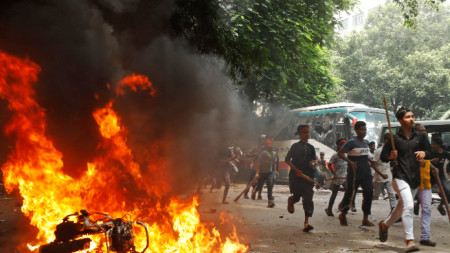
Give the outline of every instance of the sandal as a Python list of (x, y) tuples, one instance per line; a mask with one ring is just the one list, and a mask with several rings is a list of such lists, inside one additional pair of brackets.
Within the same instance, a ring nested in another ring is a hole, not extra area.
[(382, 225), (383, 221), (379, 222), (379, 238), (381, 242), (383, 242), (387, 241), (388, 237), (388, 233), (387, 229), (386, 231), (383, 230), (383, 226)]
[(445, 216), (446, 214), (446, 213), (445, 209), (443, 205), (439, 205), (437, 208), (437, 209), (442, 216)]
[(413, 252), (420, 251), (420, 249), (413, 243), (412, 243), (408, 245), (405, 251), (406, 252)]
[(423, 245), (427, 246), (434, 247), (436, 246), (436, 242), (431, 241), (430, 239), (425, 239), (427, 240), (420, 240), (420, 244)]
[(312, 226), (308, 224), (305, 224), (307, 225), (303, 228), (303, 232), (308, 232), (314, 229), (313, 226)]
[(360, 225), (368, 227), (374, 226), (374, 224), (372, 222), (368, 221), (366, 222), (362, 222), (362, 224)]

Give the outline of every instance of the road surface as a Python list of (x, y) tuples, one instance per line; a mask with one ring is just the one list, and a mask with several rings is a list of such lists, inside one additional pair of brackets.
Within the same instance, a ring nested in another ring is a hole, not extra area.
[[(272, 208), (267, 208), (267, 197), (265, 189), (263, 193), (263, 200), (254, 200), (241, 198), (237, 203), (232, 201), (244, 187), (243, 183), (231, 186), (228, 196), (229, 205), (220, 203), (223, 189), (215, 190), (211, 193), (205, 188), (200, 195), (200, 203), (199, 211), (203, 222), (214, 222), (220, 230), (225, 229), (225, 225), (220, 225), (220, 214), (224, 213), (233, 217), (238, 235), (244, 243), (250, 246), (249, 252), (404, 252), (404, 236), (401, 223), (397, 223), (390, 228), (388, 241), (384, 243), (379, 242), (377, 227), (360, 227), (362, 216), (361, 208), (362, 198), (361, 192), (357, 194), (356, 201), (357, 212), (348, 214), (349, 227), (340, 226), (336, 208), (343, 195), (342, 191), (338, 194), (334, 208), (335, 217), (328, 217), (324, 212), (331, 192), (327, 190), (317, 190), (314, 195), (315, 211), (310, 223), (315, 227), (310, 233), (302, 233), (304, 215), (301, 203), (295, 205), (295, 214), (289, 214), (286, 209), (289, 192), (288, 185), (275, 185), (274, 194), (276, 206)], [(30, 226), (20, 210), (20, 201), (13, 196), (3, 195), (0, 199), (0, 252), (4, 253), (15, 252), (16, 247), (24, 237), (32, 235), (37, 231)], [(436, 209), (437, 204), (434, 204), (432, 214), (431, 239), (437, 242), (437, 247), (433, 248), (418, 245), (423, 252), (450, 252), (450, 226), (447, 216), (441, 216)], [(389, 204), (388, 200), (373, 201), (371, 220), (376, 224), (387, 216), (389, 212)], [(416, 216), (414, 220), (414, 233), (418, 244), (420, 233), (420, 216)]]
[[(217, 208), (217, 212), (226, 211), (242, 221), (237, 226), (238, 235), (245, 237), (244, 243), (251, 245), (250, 252), (404, 252), (405, 246), (402, 223), (396, 223), (389, 229), (389, 238), (387, 242), (381, 243), (378, 238), (378, 227), (360, 227), (363, 215), (361, 210), (362, 194), (358, 193), (356, 199), (357, 212), (346, 215), (350, 226), (344, 227), (339, 224), (337, 206), (345, 192), (340, 191), (336, 199), (334, 209), (335, 217), (328, 217), (324, 211), (327, 206), (331, 191), (327, 190), (319, 190), (314, 193), (315, 212), (309, 223), (315, 227), (310, 233), (302, 233), (304, 214), (301, 203), (295, 204), (295, 214), (287, 213), (287, 199), (289, 195), (288, 185), (275, 185), (274, 194), (276, 206), (272, 208), (267, 208), (267, 193), (263, 190), (263, 200), (240, 199), (236, 204), (233, 199), (245, 185), (235, 185), (231, 187), (228, 199), (230, 204), (220, 204), (222, 189), (212, 193), (206, 190), (200, 195), (204, 205), (199, 208), (205, 208), (202, 214), (205, 219), (212, 219), (213, 213), (208, 213), (206, 208), (213, 203)], [(433, 205), (431, 227), (431, 239), (438, 244), (433, 248), (419, 245), (420, 229), (420, 216), (415, 216), (414, 225), (415, 242), (423, 252), (450, 252), (450, 223), (447, 216), (441, 216), (436, 209), (437, 203)], [(381, 200), (373, 201), (370, 219), (375, 225), (386, 218), (390, 211), (389, 200)]]

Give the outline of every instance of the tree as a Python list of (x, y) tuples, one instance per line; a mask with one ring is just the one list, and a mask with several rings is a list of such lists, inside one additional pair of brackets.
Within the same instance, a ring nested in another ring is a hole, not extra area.
[[(332, 91), (336, 82), (330, 70), (330, 52), (326, 49), (334, 43), (334, 27), (339, 23), (336, 17), (338, 12), (349, 10), (357, 2), (353, 0), (300, 1), (290, 0), (284, 0), (240, 1), (236, 0), (216, 1), (190, 0), (192, 1), (178, 1), (179, 14), (175, 14), (174, 25), (177, 31), (182, 34), (198, 49), (204, 53), (213, 53), (223, 56), (228, 64), (230, 72), (237, 82), (245, 85), (240, 90), (253, 102), (283, 104), (289, 107), (295, 107), (329, 102), (333, 95)], [(211, 11), (220, 6), (218, 10), (219, 15), (198, 12), (200, 6)], [(212, 31), (205, 37), (200, 36), (195, 30)]]
[(448, 58), (450, 45), (450, 7), (443, 7), (438, 13), (430, 8), (421, 9), (423, 15), (418, 18), (416, 29), (406, 28), (402, 23), (402, 12), (394, 5), (390, 3), (369, 13), (364, 29), (343, 39), (336, 49), (335, 63), (337, 74), (343, 81), (343, 88), (338, 97), (377, 107), (383, 107), (382, 98), (385, 94), (391, 105), (390, 109), (395, 110), (402, 105), (409, 106), (418, 117), (440, 117), (433, 111), (444, 105), (448, 107), (448, 98), (450, 94), (450, 66)]
[[(328, 52), (325, 48), (333, 42), (334, 27), (337, 23), (333, 15), (341, 6), (325, 5), (328, 3), (315, 4), (299, 1), (258, 1), (252, 7), (248, 7), (245, 13), (234, 15), (233, 31), (238, 42), (250, 44), (252, 49), (246, 54), (236, 55), (240, 62), (247, 64), (246, 59), (256, 63), (252, 66), (243, 66), (244, 69), (249, 69), (249, 75), (243, 80), (247, 83), (242, 91), (253, 101), (258, 100), (264, 103), (277, 104), (283, 104), (289, 107), (295, 107), (328, 102), (332, 96), (332, 89), (334, 85), (334, 79), (329, 70), (330, 65)], [(333, 1), (327, 1), (330, 5)]]
[(399, 5), (403, 13), (404, 21), (404, 25), (408, 27), (415, 27), (421, 4), (425, 6), (429, 6), (438, 11), (440, 3), (442, 3), (446, 1), (447, 0), (427, 0), (423, 1), (417, 0), (392, 0), (398, 5)]

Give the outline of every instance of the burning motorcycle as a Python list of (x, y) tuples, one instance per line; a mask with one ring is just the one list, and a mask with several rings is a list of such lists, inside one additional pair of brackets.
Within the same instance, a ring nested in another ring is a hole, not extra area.
[[(135, 248), (134, 244), (133, 227), (133, 220), (126, 221), (122, 218), (118, 218), (114, 219), (106, 213), (94, 213), (90, 214), (85, 210), (81, 210), (79, 215), (78, 212), (66, 216), (61, 223), (57, 225), (54, 233), (56, 237), (54, 241), (48, 244), (40, 246), (39, 251), (41, 253), (69, 253), (89, 249), (91, 241), (91, 239), (84, 236), (90, 235), (104, 233), (107, 252), (113, 252), (124, 253), (128, 252), (133, 253), (138, 253)], [(142, 222), (136, 221), (137, 224), (144, 227), (146, 234), (146, 247), (141, 253), (146, 251), (149, 245), (149, 238), (147, 226)], [(102, 218), (95, 220), (91, 220), (91, 215), (102, 215)], [(76, 216), (76, 222), (69, 219)]]

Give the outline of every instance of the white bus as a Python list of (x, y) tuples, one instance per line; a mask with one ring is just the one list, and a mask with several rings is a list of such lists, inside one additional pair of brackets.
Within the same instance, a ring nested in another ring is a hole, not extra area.
[[(336, 151), (336, 147), (335, 143), (337, 139), (342, 138), (351, 139), (356, 135), (353, 129), (354, 124), (358, 121), (365, 121), (367, 125), (367, 131), (366, 140), (373, 141), (377, 144), (379, 136), (381, 132), (383, 123), (387, 122), (385, 111), (384, 109), (372, 108), (362, 104), (346, 103), (331, 104), (294, 109), (281, 116), (277, 119), (274, 132), (270, 134), (274, 137), (274, 148), (278, 153), (280, 160), (279, 172), (280, 174), (279, 181), (287, 181), (290, 168), (284, 161), (286, 155), (292, 144), (299, 141), (299, 137), (295, 135), (296, 129), (298, 125), (303, 124), (310, 126), (310, 138), (309, 143), (315, 147), (317, 156), (323, 151), (327, 162)], [(394, 114), (389, 112), (391, 122), (396, 122)]]

